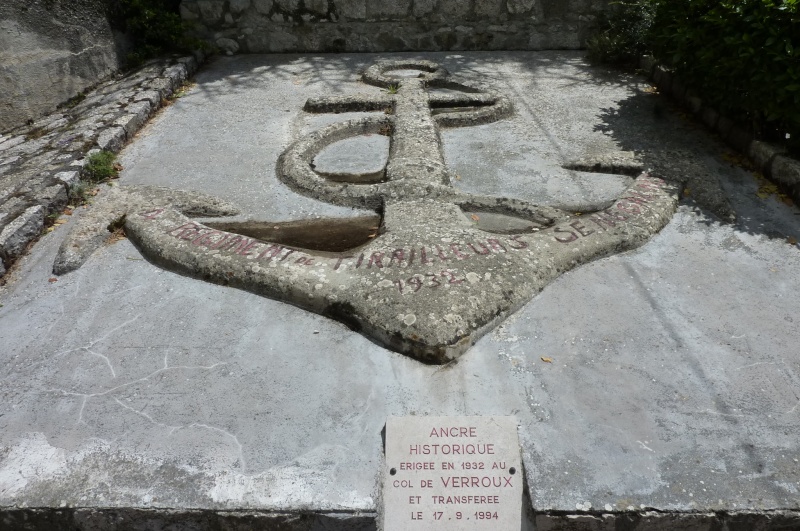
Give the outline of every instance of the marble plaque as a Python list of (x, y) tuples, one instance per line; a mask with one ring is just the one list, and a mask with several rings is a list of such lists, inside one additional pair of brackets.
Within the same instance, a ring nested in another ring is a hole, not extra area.
[(518, 531), (521, 527), (523, 477), (516, 419), (512, 417), (410, 417), (389, 417), (386, 428), (386, 467), (384, 473), (383, 505), (384, 531), (429, 530), (473, 530)]

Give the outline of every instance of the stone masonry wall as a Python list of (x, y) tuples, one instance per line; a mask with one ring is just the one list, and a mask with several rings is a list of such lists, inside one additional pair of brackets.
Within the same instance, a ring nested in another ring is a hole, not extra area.
[(608, 4), (608, 0), (183, 0), (181, 7), (182, 18), (193, 23), (198, 36), (217, 45), (225, 53), (437, 51), (444, 50), (525, 50), (581, 48), (598, 15)]
[(118, 70), (124, 38), (114, 33), (106, 17), (105, 0), (0, 0), (0, 134), (30, 120), (35, 120), (53, 111), (60, 104)]

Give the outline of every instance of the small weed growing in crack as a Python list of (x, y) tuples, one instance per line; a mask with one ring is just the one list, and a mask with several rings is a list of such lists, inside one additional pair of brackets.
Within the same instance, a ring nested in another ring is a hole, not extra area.
[(46, 215), (45, 220), (45, 233), (49, 233), (56, 229), (55, 228), (68, 222), (66, 218), (62, 217), (62, 214), (69, 215), (73, 214), (71, 208), (66, 208), (61, 212), (52, 212)]
[(397, 94), (399, 89), (399, 85), (395, 84), (389, 84), (386, 90), (390, 94)]
[(29, 141), (37, 139), (42, 137), (47, 134), (47, 130), (42, 127), (32, 129), (26, 134), (25, 139)]
[(123, 228), (126, 220), (126, 215), (123, 215), (113, 221), (108, 225), (107, 229), (111, 232), (115, 232)]
[(45, 223), (45, 227), (49, 227), (53, 225), (60, 215), (61, 214), (57, 212), (53, 212), (46, 215), (44, 225)]
[(109, 237), (109, 243), (113, 243), (121, 240), (127, 237), (125, 230), (126, 215), (123, 215), (118, 218), (110, 223), (107, 227), (107, 229), (111, 234)]
[(69, 99), (63, 104), (59, 108), (63, 107), (69, 109), (70, 109), (76, 106), (84, 100), (85, 100), (87, 96), (87, 92), (81, 92)]
[(173, 101), (180, 98), (184, 96), (196, 86), (196, 82), (188, 80), (182, 83), (168, 99), (173, 100)]
[(87, 203), (90, 197), (97, 195), (98, 191), (93, 185), (104, 183), (113, 184), (108, 181), (118, 178), (119, 173), (122, 169), (122, 166), (116, 162), (116, 155), (112, 152), (104, 150), (90, 155), (88, 160), (81, 173), (81, 180), (71, 185), (68, 191), (68, 197), (70, 204), (77, 205), (83, 205)]
[(90, 156), (87, 163), (83, 169), (82, 176), (85, 180), (91, 183), (102, 183), (118, 177), (119, 172), (122, 168), (119, 164), (115, 162), (116, 155), (112, 152), (103, 150)]
[(86, 204), (90, 196), (94, 195), (93, 193), (93, 188), (89, 186), (86, 182), (80, 181), (69, 186), (68, 195), (70, 204), (75, 205), (81, 205)]
[(180, 98), (181, 98), (188, 94), (196, 85), (195, 81), (186, 80), (170, 95), (161, 99), (161, 107), (163, 108), (168, 106), (172, 104)]

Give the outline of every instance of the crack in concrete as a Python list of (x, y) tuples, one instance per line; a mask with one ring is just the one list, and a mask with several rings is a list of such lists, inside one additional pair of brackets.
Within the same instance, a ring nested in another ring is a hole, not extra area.
[(44, 335), (50, 336), (51, 331), (55, 326), (65, 315), (66, 311), (63, 300), (59, 300), (60, 308), (60, 314), (58, 318), (54, 319), (48, 328), (47, 333)]
[(81, 424), (86, 424), (83, 420), (83, 414), (85, 407), (86, 404), (88, 400), (88, 396), (87, 395), (83, 395), (82, 400), (81, 407), (79, 411), (78, 421), (77, 419), (76, 425)]
[(644, 449), (654, 453), (655, 451), (651, 448), (646, 445), (645, 443), (639, 440), (634, 441), (637, 443)]
[(74, 56), (78, 56), (98, 48), (108, 48), (108, 45), (94, 44), (75, 52), (66, 52), (70, 55)]
[[(370, 393), (364, 402), (365, 402), (366, 406), (361, 412), (361, 413), (353, 417), (349, 421), (355, 424), (360, 423), (370, 409), (372, 404), (375, 397), (375, 388), (374, 386), (370, 389)], [(364, 423), (364, 427), (361, 433), (362, 438), (366, 434), (369, 427), (369, 423)]]
[(168, 436), (172, 436), (176, 430), (193, 428), (197, 427), (221, 433), (230, 438), (234, 441), (238, 449), (237, 456), (240, 463), (241, 472), (245, 472), (246, 466), (243, 451), (243, 446), (236, 435), (216, 426), (200, 423), (193, 423), (186, 425), (172, 425), (159, 422), (143, 410), (138, 410), (124, 403), (115, 396), (113, 400), (122, 407), (144, 418), (154, 425), (165, 428), (170, 428)]
[(199, 427), (219, 432), (233, 439), (236, 444), (238, 448), (238, 454), (239, 460), (241, 464), (240, 467), (242, 472), (245, 472), (246, 468), (246, 465), (243, 453), (243, 447), (237, 436), (234, 434), (215, 426), (212, 426), (200, 423), (193, 423), (182, 428), (188, 428)]
[(725, 413), (717, 411), (714, 411), (710, 409), (706, 409), (702, 410), (697, 410), (690, 413), (707, 414), (719, 416), (724, 417), (731, 417), (742, 418), (751, 417), (752, 415)]
[(112, 364), (109, 358), (102, 354), (96, 352), (92, 350), (88, 347), (84, 347), (81, 349), (92, 355), (99, 357), (103, 359), (107, 365), (112, 375), (112, 378), (116, 379), (116, 373)]
[(138, 410), (132, 407), (125, 404), (120, 400), (116, 397), (113, 397), (114, 401), (118, 403), (122, 407), (144, 418), (153, 424), (162, 427), (168, 428), (172, 428), (170, 435), (177, 429), (182, 426), (173, 426), (166, 424), (158, 422), (154, 419), (148, 414), (143, 411)]
[[(83, 351), (87, 353), (100, 358), (104, 360), (108, 367), (112, 375), (112, 377), (116, 379), (116, 373), (110, 359), (106, 355), (95, 352), (92, 348), (97, 344), (107, 339), (117, 331), (125, 327), (136, 320), (143, 314), (141, 312), (131, 319), (111, 329), (107, 333), (92, 341), (87, 345), (59, 352), (52, 356), (55, 357), (78, 351)], [(62, 316), (64, 310), (62, 302)]]
[[(141, 378), (125, 383), (119, 385), (102, 392), (92, 393), (79, 393), (57, 388), (46, 389), (45, 392), (55, 392), (70, 396), (79, 396), (83, 399), (76, 424), (86, 423), (83, 419), (83, 413), (87, 402), (91, 398), (108, 395), (116, 391), (145, 381), (159, 374), (169, 370), (183, 369), (186, 370), (212, 370), (219, 366), (228, 364), (228, 362), (219, 362), (209, 366), (165, 366)], [(151, 420), (154, 424), (161, 425), (165, 427), (173, 427), (168, 425), (155, 422), (145, 414), (120, 403), (123, 406)], [(115, 401), (119, 402), (118, 398), (114, 397)], [(178, 425), (176, 428), (182, 427)]]
[(734, 369), (738, 371), (743, 369), (750, 368), (763, 365), (775, 365), (775, 363), (773, 362), (758, 362), (756, 363), (755, 363), (739, 367)]

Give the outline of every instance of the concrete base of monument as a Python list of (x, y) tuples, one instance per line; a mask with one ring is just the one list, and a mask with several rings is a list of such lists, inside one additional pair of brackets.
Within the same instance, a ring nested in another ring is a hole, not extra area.
[[(800, 366), (796, 343), (800, 333), (798, 211), (775, 197), (760, 198), (758, 180), (727, 161), (724, 146), (667, 108), (638, 79), (588, 66), (578, 52), (422, 54), (468, 81), (487, 85), (510, 100), (515, 114), (490, 124), (441, 130), (445, 159), (458, 191), (483, 196), (502, 196), (574, 212), (605, 208), (628, 190), (640, 168), (689, 190), (665, 227), (635, 249), (596, 260), (562, 274), (449, 365), (428, 365), (383, 347), (340, 322), (258, 294), (177, 274), (127, 240), (103, 244), (77, 270), (54, 277), (53, 262), (69, 231), (109, 194), (44, 236), (10, 274), (0, 296), (0, 529), (366, 529), (379, 528), (384, 470), (382, 431), (389, 416), (516, 416), (526, 485), (522, 529), (789, 529), (800, 525)], [(247, 226), (267, 239), (282, 237), (301, 220), (349, 218), (359, 242), (383, 213), (334, 205), (294, 193), (274, 173), (279, 154), (300, 136), (351, 115), (308, 115), (301, 110), (308, 98), (380, 90), (357, 83), (360, 73), (379, 56), (242, 56), (218, 59), (197, 76), (197, 87), (161, 113), (121, 155), (123, 185), (153, 185), (205, 194), (221, 201), (208, 214), (239, 214), (197, 222), (226, 229)], [(384, 136), (347, 140), (346, 156), (338, 157), (334, 143), (316, 159), (317, 170), (378, 172), (388, 156)], [(484, 230), (526, 230), (490, 218)], [(562, 239), (584, 239), (585, 224), (562, 232)], [(290, 237), (318, 242), (301, 231)]]

